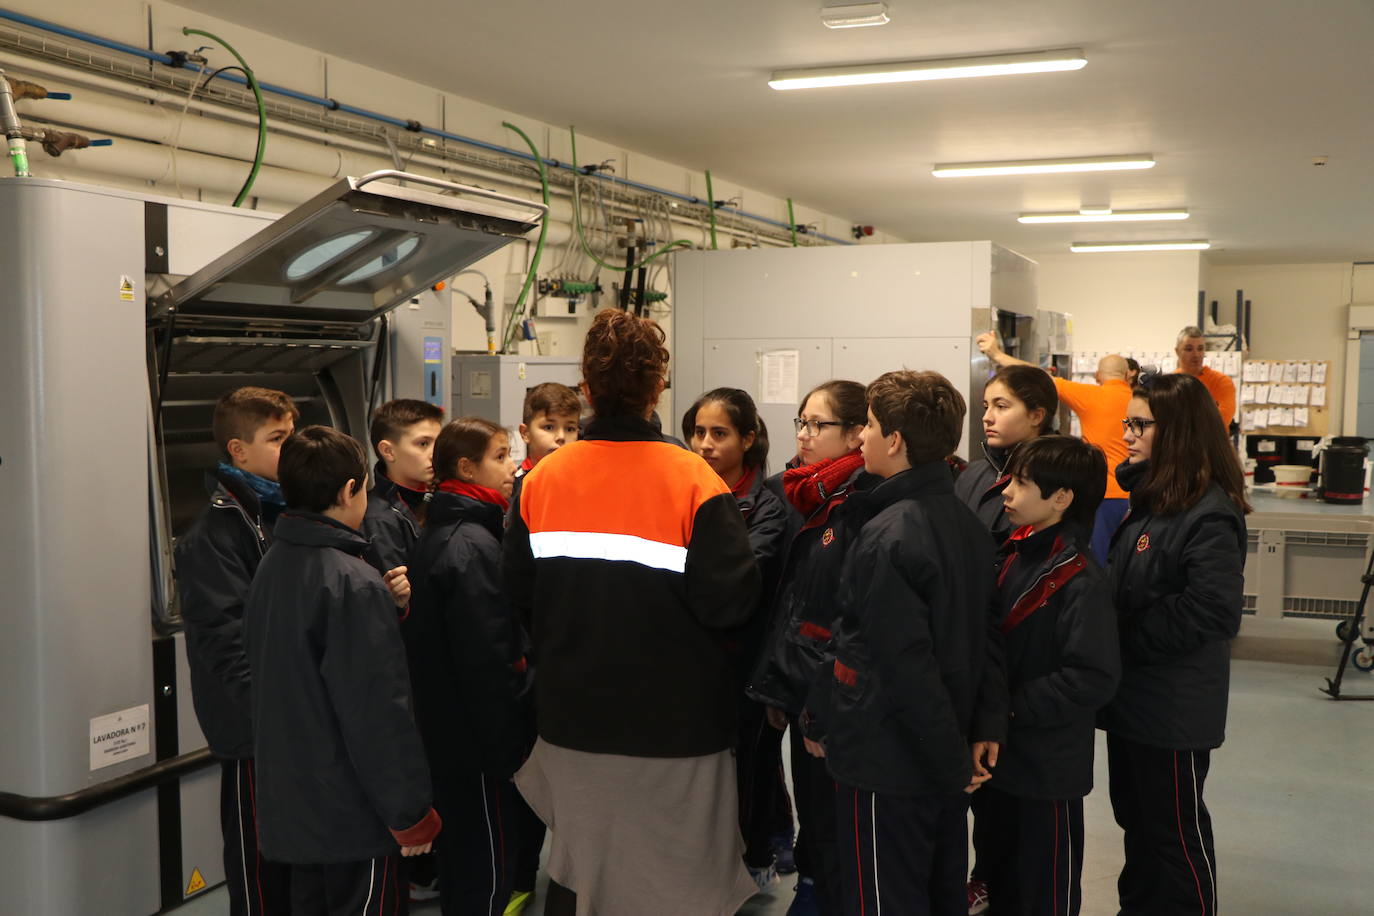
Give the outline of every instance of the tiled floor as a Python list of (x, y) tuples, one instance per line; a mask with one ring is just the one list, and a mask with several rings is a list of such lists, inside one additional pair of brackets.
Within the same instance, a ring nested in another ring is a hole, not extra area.
[[(1238, 641), (1233, 677), (1228, 742), (1214, 754), (1206, 796), (1215, 821), (1221, 905), (1229, 913), (1317, 916), (1374, 912), (1369, 884), (1374, 820), (1374, 703), (1334, 703), (1318, 692), (1331, 666), (1248, 659), (1248, 654), (1322, 661), (1334, 651), (1329, 622), (1311, 625), (1311, 638), (1300, 644), (1281, 637), (1277, 652), (1260, 627), (1249, 627), (1253, 639)], [(1116, 912), (1115, 882), (1121, 863), (1120, 832), (1113, 821), (1106, 793), (1105, 749), (1099, 740), (1096, 789), (1086, 803), (1087, 838), (1083, 879), (1084, 913), (1094, 916)], [(748, 904), (741, 916), (783, 916), (792, 896), (792, 882), (788, 880)], [(222, 888), (176, 911), (179, 916), (206, 916), (228, 912)], [(1349, 689), (1374, 692), (1374, 678), (1354, 671)], [(527, 916), (540, 916), (543, 908), (536, 903)], [(416, 909), (417, 913), (437, 913), (437, 906)]]

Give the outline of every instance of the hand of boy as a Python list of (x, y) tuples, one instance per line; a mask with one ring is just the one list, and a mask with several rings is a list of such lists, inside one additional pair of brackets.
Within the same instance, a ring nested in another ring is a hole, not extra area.
[(812, 740), (808, 738), (804, 738), (804, 745), (808, 753), (817, 758), (823, 758), (827, 755), (823, 744)]
[(403, 565), (392, 569), (383, 575), (383, 581), (391, 592), (397, 607), (404, 608), (408, 606), (411, 593), (411, 586), (406, 574), (408, 568)]
[(768, 723), (777, 730), (782, 731), (788, 727), (788, 719), (786, 713), (780, 708), (769, 706), (765, 706), (765, 711)]
[(964, 791), (971, 794), (993, 776), (989, 768), (996, 766), (1001, 745), (997, 742), (975, 742), (972, 746), (972, 758), (973, 778), (971, 783)]
[(976, 344), (978, 348), (982, 353), (990, 355), (998, 351), (996, 334), (992, 332), (985, 332), (976, 336)]
[(425, 854), (431, 852), (432, 843), (427, 843), (417, 846), (404, 846), (400, 849), (402, 857), (410, 857)]

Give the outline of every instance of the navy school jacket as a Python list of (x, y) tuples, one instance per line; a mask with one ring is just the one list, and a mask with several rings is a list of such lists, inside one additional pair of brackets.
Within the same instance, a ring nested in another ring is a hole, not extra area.
[(1021, 797), (1056, 800), (1084, 797), (1092, 790), (1096, 712), (1112, 698), (1121, 674), (1115, 615), (1108, 578), (1089, 555), (1087, 532), (1067, 521), (1035, 534), (1026, 529), (1014, 533), (1003, 546), (998, 563), (998, 626), (1004, 636), (1010, 705), (1009, 733), (989, 785)]
[(410, 711), (409, 677), (393, 599), (376, 570), (363, 558), (369, 543), (357, 532), (322, 515), (287, 510), (276, 523), (274, 543), (261, 564), (246, 601), (245, 637), (253, 678), (258, 825), (263, 856), (293, 865), (353, 862), (395, 853), (398, 845), (421, 845), (437, 835), (440, 822), (431, 807), (431, 785), (423, 748)]
[(410, 664), (416, 716), (436, 780), (458, 773), (482, 773), (505, 779), (515, 772), (533, 741), (526, 698), (531, 679), (522, 627), (506, 597), (501, 579), (503, 514), (498, 506), (458, 494), (437, 492), (428, 507), (426, 526), (410, 557), (411, 611), (402, 628)]
[(1007, 697), (1000, 636), (992, 626), (993, 550), (985, 528), (955, 494), (948, 467), (943, 460), (922, 464), (851, 496), (845, 508), (858, 532), (845, 556), (837, 594), (839, 613), (831, 664), (817, 673), (804, 722), (809, 737), (825, 740), (828, 768), (837, 781), (859, 789), (904, 796), (960, 792), (971, 780), (970, 741), (1004, 740)]
[(844, 504), (855, 493), (875, 485), (878, 479), (859, 467), (810, 518), (803, 519), (790, 503), (785, 503), (794, 532), (784, 554), (781, 571), (770, 611), (771, 623), (746, 690), (748, 696), (764, 704), (780, 708), (795, 718), (801, 713), (815, 671), (825, 663), (839, 609), (836, 600), (842, 562), (860, 523), (854, 523)]
[(419, 538), (421, 526), (400, 488), (387, 476), (384, 463), (379, 461), (374, 468), (362, 533), (373, 542), (369, 559), (380, 572), (384, 573), (406, 564), (411, 550)]
[(983, 448), (985, 458), (972, 462), (960, 473), (955, 481), (955, 492), (960, 498), (977, 516), (991, 534), (994, 546), (999, 548), (1011, 531), (1011, 524), (1005, 513), (1002, 495), (1008, 481), (1004, 471), (1012, 450), (992, 447), (985, 442)]
[[(1247, 532), (1243, 513), (1215, 484), (1196, 505), (1174, 516), (1157, 516), (1135, 505), (1113, 537), (1109, 566), (1120, 635), (1122, 678), (1115, 699), (1101, 713), (1098, 724), (1112, 734), (1138, 743), (1166, 749), (1211, 749), (1223, 744), (1229, 697), (1230, 641), (1238, 632), (1242, 615)], [(1131, 489), (1127, 479), (1117, 475), (1124, 488)]]
[(250, 696), (251, 676), (243, 642), (243, 605), (258, 566), (269, 545), (270, 526), (263, 520), (257, 495), (230, 476), (211, 473), (205, 477), (211, 501), (175, 545), (175, 562), (194, 707), (211, 752), (221, 758), (251, 758), (253, 738)]

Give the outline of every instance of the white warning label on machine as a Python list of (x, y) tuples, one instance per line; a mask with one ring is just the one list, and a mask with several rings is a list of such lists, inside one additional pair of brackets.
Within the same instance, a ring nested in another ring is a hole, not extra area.
[(121, 275), (119, 290), (121, 300), (128, 301), (135, 301), (135, 292), (134, 281), (127, 275)]
[(146, 755), (150, 752), (149, 729), (149, 705), (145, 704), (140, 706), (90, 719), (90, 767), (92, 771), (130, 759)]

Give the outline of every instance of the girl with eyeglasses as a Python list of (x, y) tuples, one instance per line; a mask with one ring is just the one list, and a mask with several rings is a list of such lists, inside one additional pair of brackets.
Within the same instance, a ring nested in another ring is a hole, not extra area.
[(1011, 532), (1011, 524), (1003, 510), (1002, 493), (1008, 480), (1004, 473), (1011, 456), (1019, 445), (1050, 432), (1058, 406), (1058, 395), (1052, 379), (1044, 370), (1025, 364), (1003, 366), (986, 384), (983, 395), (983, 458), (973, 461), (955, 482), (956, 493), (975, 513), (990, 531), (998, 547)]
[(772, 608), (772, 628), (748, 687), (749, 696), (766, 705), (770, 723), (779, 730), (790, 727), (793, 787), (800, 829), (796, 844), (797, 892), (789, 914), (841, 914), (841, 892), (833, 782), (823, 760), (807, 754), (798, 721), (813, 676), (823, 661), (830, 642), (841, 561), (856, 529), (846, 524), (845, 501), (854, 491), (872, 486), (877, 479), (866, 473), (859, 449), (860, 433), (867, 421), (866, 387), (854, 381), (832, 380), (817, 387), (804, 398), (795, 421), (797, 456), (772, 484), (779, 484), (791, 511), (793, 531)]
[(1099, 724), (1107, 733), (1111, 799), (1116, 820), (1124, 832), (1125, 864), (1118, 881), (1121, 913), (1214, 914), (1217, 910), (1216, 860), (1211, 820), (1202, 798), (1212, 750), (1223, 743), (1228, 701), (1230, 642), (1240, 628), (1246, 544), (1246, 502), (1241, 468), (1211, 395), (1199, 381), (1185, 374), (1164, 374), (1135, 389), (1123, 423), (1129, 458), (1116, 469), (1117, 480), (1130, 495), (1131, 509), (1112, 541), (1109, 569), (1117, 614), (1123, 672), (1115, 699), (1100, 713)]

